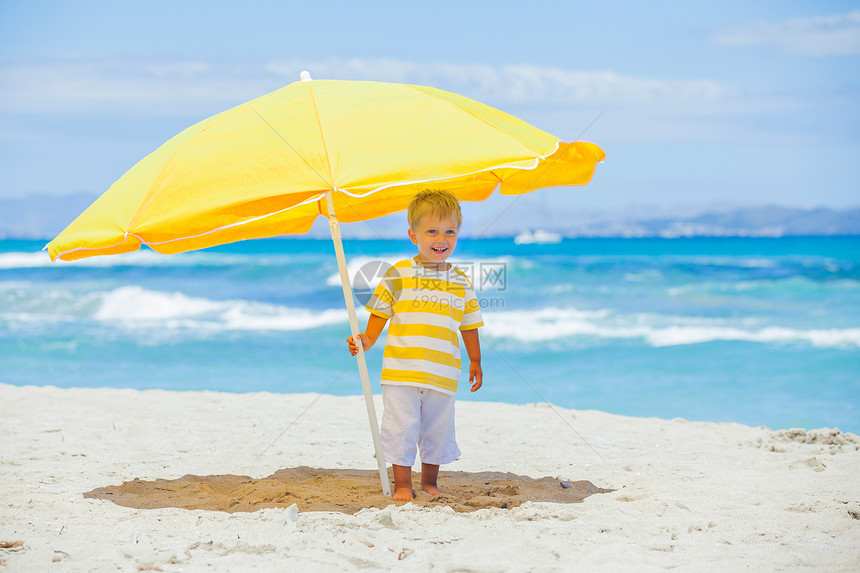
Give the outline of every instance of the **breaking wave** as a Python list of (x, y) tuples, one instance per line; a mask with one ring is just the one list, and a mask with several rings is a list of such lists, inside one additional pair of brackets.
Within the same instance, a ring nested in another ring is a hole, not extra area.
[(0, 321), (12, 324), (87, 321), (127, 328), (149, 328), (212, 331), (294, 331), (311, 329), (348, 321), (346, 311), (341, 309), (330, 309), (319, 311), (244, 300), (230, 300), (220, 301), (188, 296), (182, 293), (154, 291), (137, 286), (124, 286), (109, 291), (95, 292), (77, 296), (67, 291), (50, 291), (34, 293), (23, 287), (16, 289), (14, 284), (7, 283), (0, 296)]
[(496, 338), (509, 338), (524, 342), (556, 341), (576, 337), (587, 337), (607, 339), (640, 339), (653, 347), (664, 347), (697, 344), (719, 341), (741, 341), (763, 343), (794, 343), (809, 344), (816, 347), (849, 348), (860, 348), (860, 328), (836, 329), (798, 329), (771, 325), (755, 328), (732, 324), (723, 319), (715, 319), (647, 314), (622, 315), (608, 310), (586, 311), (569, 308), (548, 307), (529, 311), (504, 311), (494, 312), (485, 317), (486, 325), (482, 332)]

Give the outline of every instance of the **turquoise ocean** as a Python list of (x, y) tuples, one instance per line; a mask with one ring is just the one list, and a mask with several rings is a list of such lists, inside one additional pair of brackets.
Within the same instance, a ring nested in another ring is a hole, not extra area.
[[(462, 378), (459, 399), (518, 403), (550, 402), (568, 408), (600, 410), (625, 415), (764, 425), (775, 429), (833, 427), (860, 433), (860, 237), (790, 237), (782, 238), (567, 239), (555, 244), (516, 245), (512, 239), (460, 239), (452, 261), (472, 275), (487, 324), (481, 330), (485, 387), (473, 395)], [(361, 394), (357, 368), (346, 348), (348, 323), (331, 240), (276, 239), (247, 242), (169, 257), (149, 251), (53, 264), (38, 241), (0, 241), (0, 381), (9, 384), (241, 392)], [(386, 265), (415, 254), (406, 240), (346, 240), (345, 249), (359, 300)], [(379, 374), (381, 344), (367, 354), (372, 379)], [(363, 328), (368, 313), (362, 310), (358, 316)]]

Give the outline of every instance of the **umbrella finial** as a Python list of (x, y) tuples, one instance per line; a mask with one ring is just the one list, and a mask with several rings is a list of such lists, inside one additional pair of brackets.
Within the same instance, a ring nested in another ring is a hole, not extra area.
[(311, 76), (309, 72), (305, 70), (300, 73), (300, 80), (303, 81), (310, 81), (312, 80)]

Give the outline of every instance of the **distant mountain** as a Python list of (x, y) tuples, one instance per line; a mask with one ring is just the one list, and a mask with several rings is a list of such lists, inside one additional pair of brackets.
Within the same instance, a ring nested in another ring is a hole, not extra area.
[(564, 234), (568, 236), (599, 237), (664, 237), (668, 238), (702, 236), (770, 237), (816, 235), (860, 235), (860, 208), (840, 210), (825, 208), (799, 209), (775, 205), (735, 209), (723, 212), (708, 212), (689, 217), (631, 218), (622, 218), (585, 223), (566, 230)]
[[(769, 237), (819, 235), (860, 235), (860, 208), (836, 210), (827, 208), (803, 209), (774, 205), (743, 208), (716, 209), (698, 213), (688, 207), (678, 209), (678, 215), (647, 216), (648, 208), (635, 208), (632, 215), (609, 214), (598, 212), (567, 212), (562, 209), (552, 209), (548, 216), (533, 205), (518, 205), (499, 216), (498, 209), (481, 209), (480, 204), (463, 203), (464, 220), (468, 221), (462, 236), (497, 237), (513, 237), (525, 231), (541, 230), (559, 234), (565, 237), (660, 237), (669, 238), (703, 236)], [(403, 213), (369, 221), (342, 225), (343, 235), (349, 238), (405, 238), (405, 217)], [(307, 236), (315, 238), (329, 238), (329, 229), (325, 220), (319, 219)]]
[[(480, 203), (463, 203), (464, 217), (470, 224), (464, 228), (464, 236), (509, 237), (524, 231), (545, 230), (569, 237), (656, 237), (729, 236), (756, 237), (798, 235), (860, 235), (860, 208), (842, 209), (819, 208), (804, 209), (775, 205), (736, 208), (712, 208), (702, 213), (688, 208), (661, 211), (636, 206), (620, 213), (567, 212), (563, 209), (519, 202), (514, 209), (501, 209), (497, 206), (488, 207)], [(0, 238), (49, 239), (57, 235), (95, 199), (93, 195), (82, 193), (68, 196), (30, 195), (19, 198), (0, 199)], [(348, 238), (405, 238), (405, 215), (402, 213), (370, 221), (342, 225), (343, 235)], [(320, 218), (306, 237), (329, 238), (329, 229), (325, 220)], [(648, 216), (649, 212), (658, 212), (659, 216)]]

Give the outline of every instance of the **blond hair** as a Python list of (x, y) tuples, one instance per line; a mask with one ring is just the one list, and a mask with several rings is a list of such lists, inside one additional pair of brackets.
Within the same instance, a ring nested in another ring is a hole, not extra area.
[(462, 215), (460, 206), (458, 201), (454, 194), (449, 191), (434, 189), (427, 189), (418, 193), (413, 197), (408, 206), (407, 215), (408, 224), (411, 229), (415, 230), (419, 222), (424, 215), (435, 215), (442, 218), (447, 217), (452, 215), (456, 216), (458, 230), (462, 223)]

